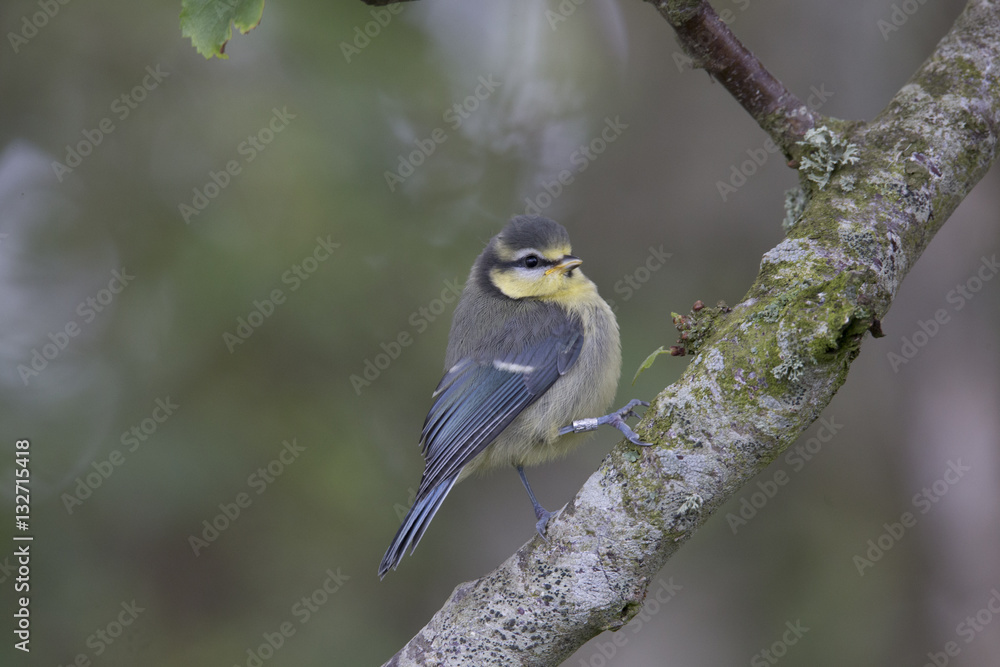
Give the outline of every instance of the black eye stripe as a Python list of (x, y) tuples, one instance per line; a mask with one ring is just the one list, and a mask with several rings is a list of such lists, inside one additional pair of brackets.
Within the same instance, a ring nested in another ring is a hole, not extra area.
[[(527, 256), (519, 259), (500, 263), (500, 266), (507, 268), (525, 268), (525, 261)], [(538, 260), (538, 264), (533, 268), (537, 268), (540, 266), (556, 266), (561, 260), (550, 260), (540, 256), (534, 255)]]

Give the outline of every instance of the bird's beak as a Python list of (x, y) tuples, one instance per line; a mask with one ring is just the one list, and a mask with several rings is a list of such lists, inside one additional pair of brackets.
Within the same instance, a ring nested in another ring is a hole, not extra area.
[(572, 255), (565, 255), (558, 264), (546, 270), (545, 275), (547, 276), (558, 271), (566, 273), (579, 266), (582, 264), (582, 260)]

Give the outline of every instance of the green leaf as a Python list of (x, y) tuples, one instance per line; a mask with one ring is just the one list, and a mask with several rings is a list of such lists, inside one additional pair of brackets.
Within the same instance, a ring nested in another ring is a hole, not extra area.
[(671, 352), (662, 346), (650, 354), (639, 367), (632, 381), (632, 385), (634, 385), (640, 374), (652, 366), (657, 357), (662, 354), (668, 354)]
[(194, 47), (208, 60), (213, 56), (223, 59), (229, 58), (224, 52), (226, 44), (232, 38), (232, 24), (245, 34), (260, 24), (265, 0), (182, 0), (182, 10), (180, 17), (182, 35), (190, 38)]

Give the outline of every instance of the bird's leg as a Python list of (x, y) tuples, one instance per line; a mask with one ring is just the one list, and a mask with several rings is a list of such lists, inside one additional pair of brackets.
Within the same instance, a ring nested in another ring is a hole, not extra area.
[(648, 407), (650, 403), (636, 399), (633, 399), (622, 408), (605, 416), (575, 420), (570, 425), (562, 427), (559, 431), (559, 435), (564, 435), (570, 433), (580, 433), (595, 430), (601, 425), (607, 424), (616, 428), (632, 443), (639, 446), (652, 446), (653, 443), (642, 442), (639, 437), (624, 421), (628, 416), (637, 416), (633, 411), (634, 407), (640, 405)]
[(552, 514), (543, 508), (537, 500), (527, 480), (522, 466), (518, 465), (516, 468), (523, 484), (529, 496), (537, 519), (536, 530), (543, 540), (548, 541), (545, 534), (547, 523)]

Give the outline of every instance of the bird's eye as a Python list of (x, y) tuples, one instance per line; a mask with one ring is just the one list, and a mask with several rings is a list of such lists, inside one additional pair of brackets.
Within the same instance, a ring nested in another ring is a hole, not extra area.
[(538, 257), (534, 255), (530, 255), (525, 257), (523, 261), (525, 267), (530, 269), (538, 266), (540, 261)]

